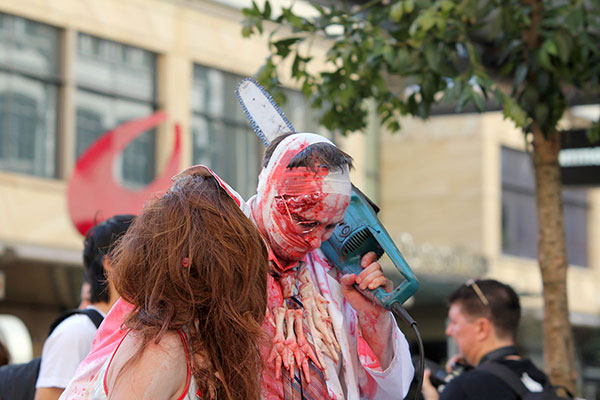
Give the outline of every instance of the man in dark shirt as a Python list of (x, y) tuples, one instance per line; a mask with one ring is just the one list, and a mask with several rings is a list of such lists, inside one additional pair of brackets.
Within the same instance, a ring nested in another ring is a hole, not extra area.
[(478, 367), (461, 374), (449, 382), (440, 394), (430, 382), (430, 372), (426, 370), (422, 393), (426, 400), (511, 400), (520, 398), (502, 379), (478, 366), (493, 361), (501, 364), (513, 371), (530, 392), (541, 392), (548, 381), (548, 377), (528, 360), (520, 357), (515, 346), (515, 340), (521, 313), (519, 298), (511, 287), (494, 280), (482, 280), (480, 281), (470, 281), (456, 289), (449, 299), (450, 308), (448, 315), (449, 322), (445, 333), (457, 343), (460, 353), (454, 360), (460, 359), (469, 365)]

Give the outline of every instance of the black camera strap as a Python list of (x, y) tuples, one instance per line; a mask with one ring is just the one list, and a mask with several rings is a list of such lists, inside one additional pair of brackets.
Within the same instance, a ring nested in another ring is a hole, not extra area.
[(495, 361), (503, 359), (509, 356), (519, 356), (518, 350), (513, 344), (509, 346), (502, 347), (488, 353), (481, 358), (478, 365), (481, 365), (489, 361)]
[(503, 381), (518, 395), (520, 399), (523, 399), (524, 397), (529, 391), (523, 383), (517, 374), (507, 367), (501, 364), (494, 362), (490, 362), (479, 366), (478, 370), (486, 371), (501, 379)]

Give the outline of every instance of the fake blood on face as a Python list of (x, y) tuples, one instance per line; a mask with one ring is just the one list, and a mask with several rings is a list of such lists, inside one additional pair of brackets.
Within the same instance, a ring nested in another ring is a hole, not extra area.
[(287, 260), (300, 260), (310, 251), (320, 247), (321, 243), (329, 238), (337, 224), (343, 221), (343, 216), (349, 202), (348, 194), (330, 193), (324, 192), (323, 187), (329, 171), (325, 168), (321, 168), (316, 172), (307, 168), (299, 167), (291, 170), (287, 169), (275, 171), (273, 175), (273, 184), (269, 189), (269, 195), (272, 200), (272, 208), (269, 212), (270, 226), (266, 227), (272, 249), (280, 257)]

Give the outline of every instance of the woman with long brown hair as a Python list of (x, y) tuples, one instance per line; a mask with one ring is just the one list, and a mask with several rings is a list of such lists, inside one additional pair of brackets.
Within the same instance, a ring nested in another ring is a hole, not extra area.
[(205, 399), (259, 399), (262, 364), (259, 347), (266, 304), (267, 252), (259, 232), (216, 178), (209, 173), (201, 174), (196, 172), (176, 178), (170, 190), (163, 196), (148, 202), (120, 244), (110, 256), (115, 268), (111, 278), (121, 296), (135, 308), (124, 323), (129, 331), (95, 378), (89, 389), (90, 398), (147, 399), (194, 399), (198, 393)]

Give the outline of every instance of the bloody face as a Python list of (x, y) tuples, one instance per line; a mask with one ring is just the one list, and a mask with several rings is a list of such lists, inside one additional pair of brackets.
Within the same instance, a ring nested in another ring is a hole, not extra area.
[(345, 195), (313, 192), (308, 192), (303, 194), (293, 195), (279, 195), (275, 197), (270, 215), (272, 223), (271, 227), (267, 229), (269, 242), (275, 254), (286, 260), (300, 260), (309, 252), (320, 247), (322, 242), (328, 239), (337, 225), (342, 222), (344, 214), (349, 202), (349, 197)]
[(271, 160), (259, 178), (256, 206), (258, 211), (255, 217), (273, 252), (282, 260), (291, 261), (301, 260), (309, 252), (320, 247), (322, 242), (330, 237), (336, 225), (342, 222), (345, 211), (349, 203), (351, 186), (347, 167), (332, 172), (326, 167), (321, 167), (316, 170), (304, 167), (286, 168), (292, 158), (311, 143), (328, 141), (320, 136), (312, 134), (297, 134), (283, 140), (275, 150)]

